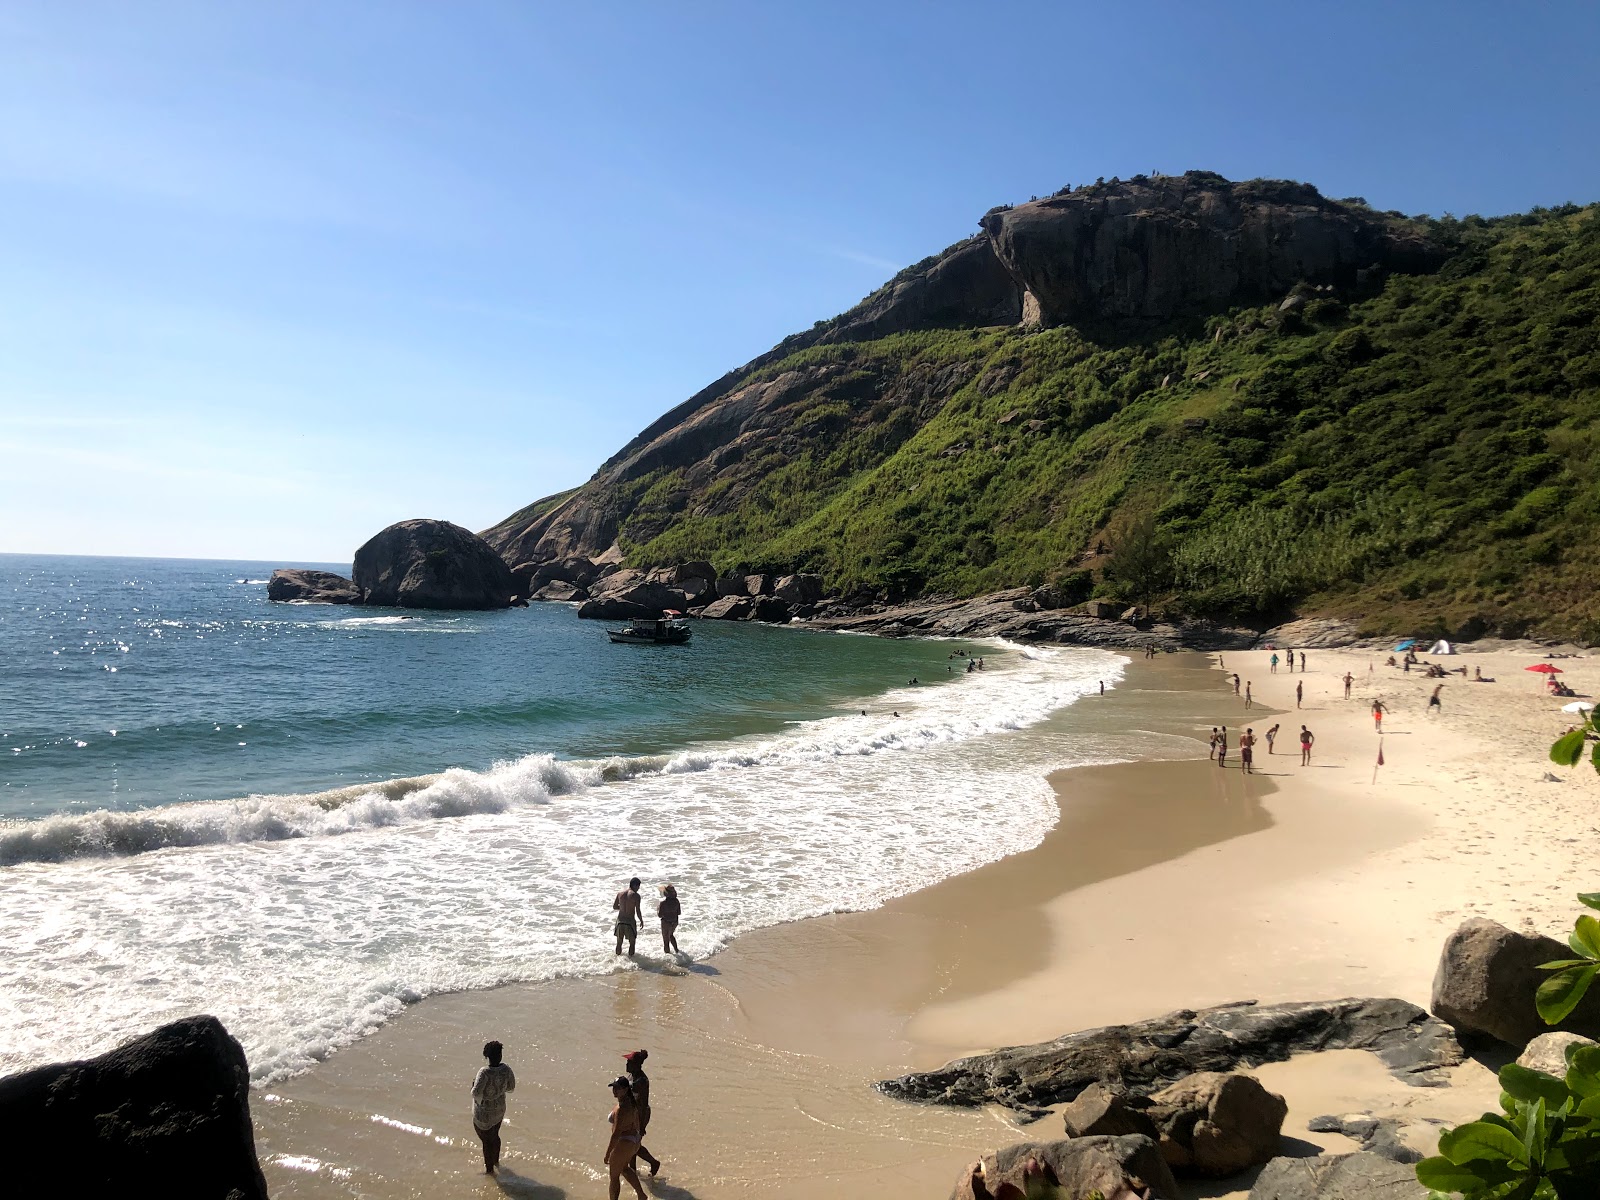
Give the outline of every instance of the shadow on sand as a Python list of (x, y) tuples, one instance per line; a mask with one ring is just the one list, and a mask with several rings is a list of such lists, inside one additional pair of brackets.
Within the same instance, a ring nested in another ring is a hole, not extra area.
[(646, 1181), (647, 1190), (662, 1200), (696, 1200), (695, 1196), (689, 1189), (668, 1183), (658, 1177)]

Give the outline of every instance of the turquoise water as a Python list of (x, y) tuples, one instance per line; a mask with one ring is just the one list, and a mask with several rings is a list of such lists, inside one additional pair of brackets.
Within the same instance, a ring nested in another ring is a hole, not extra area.
[(0, 817), (24, 818), (103, 808), (122, 809), (260, 794), (307, 793), (461, 767), (479, 770), (534, 752), (581, 759), (666, 753), (700, 742), (769, 731), (826, 714), (842, 701), (920, 679), (948, 678), (945, 644), (819, 635), (744, 623), (702, 623), (687, 647), (613, 646), (599, 622), (579, 621), (569, 605), (543, 605), (490, 613), (437, 613), (269, 603), (264, 562), (0, 556)]
[(568, 606), (446, 614), (268, 603), (266, 563), (0, 557), (0, 946), (0, 1073), (98, 1052), (164, 1021), (202, 1010), (219, 1016), (244, 1045), (257, 1082), (302, 1070), (376, 1028), (410, 1002), (438, 992), (637, 968), (613, 955), (611, 897), (630, 875), (677, 885), (685, 909), (677, 940), (697, 960), (750, 930), (823, 913), (864, 909), (1036, 844), (1060, 815), (1046, 772), (1119, 753), (1095, 722), (1046, 721), (1119, 677), (1124, 659), (1106, 652), (975, 643), (989, 669), (962, 675), (949, 642), (885, 640), (738, 623), (696, 623), (689, 647), (615, 646)]

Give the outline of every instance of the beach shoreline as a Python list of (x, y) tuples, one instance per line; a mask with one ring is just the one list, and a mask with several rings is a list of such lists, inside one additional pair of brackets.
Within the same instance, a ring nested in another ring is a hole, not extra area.
[[(1210, 656), (1184, 653), (1132, 664), (1118, 689), (1079, 703), (1106, 705), (1103, 717), (1169, 748), (1174, 737), (1193, 738), (1192, 758), (1076, 768), (1052, 776), (1063, 816), (1039, 846), (864, 912), (808, 919), (751, 933), (705, 963), (433, 997), (312, 1071), (256, 1095), (259, 1146), (275, 1196), (549, 1194), (602, 1187), (604, 1082), (634, 1044), (651, 1048), (658, 1114), (649, 1142), (667, 1164), (657, 1195), (836, 1194), (885, 1183), (939, 1195), (979, 1152), (1011, 1141), (1056, 1136), (1053, 1122), (1021, 1127), (1008, 1113), (915, 1107), (884, 1099), (870, 1083), (968, 1053), (1215, 1002), (1393, 994), (1424, 1005), (1440, 939), (1460, 917), (1481, 912), (1512, 924), (1560, 928), (1586, 879), (1579, 846), (1552, 836), (1518, 836), (1541, 802), (1592, 826), (1596, 785), (1580, 775), (1547, 784), (1535, 770), (1551, 705), (1511, 675), (1514, 655), (1469, 656), (1502, 684), (1451, 686), (1452, 710), (1424, 725), (1422, 680), (1385, 669), (1366, 651), (1309, 651), (1309, 674), (1268, 673), (1266, 652), (1226, 653), (1221, 665), (1249, 673), (1257, 706), (1246, 713)], [(499, 1186), (471, 1174), (476, 1147), (460, 1113), (479, 1043), (500, 1037), (522, 1081), (505, 1134), (508, 1181)], [(1296, 1061), (1276, 1069), (1298, 1114), (1312, 1096), (1404, 1109), (1420, 1099), (1364, 1063)], [(1319, 737), (1311, 769), (1292, 755), (1258, 755), (1259, 775), (1219, 770), (1203, 757), (1208, 725), (1241, 720), (1295, 730), (1304, 719)], [(1390, 697), (1385, 767), (1374, 768), (1378, 741), (1364, 712), (1369, 693)], [(1477, 1105), (1482, 1079), (1467, 1078), (1435, 1111)], [(1346, 702), (1337, 677), (1360, 666), (1362, 677)], [(1295, 719), (1294, 683), (1307, 684), (1307, 707)], [(1508, 872), (1491, 890), (1479, 878), (1489, 865)], [(1516, 734), (1529, 738), (1525, 754), (1506, 750)], [(1483, 744), (1506, 751), (1484, 763)]]

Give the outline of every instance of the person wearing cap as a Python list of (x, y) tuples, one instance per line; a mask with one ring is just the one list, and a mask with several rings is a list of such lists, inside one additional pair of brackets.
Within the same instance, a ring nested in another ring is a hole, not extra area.
[(649, 1165), (652, 1178), (659, 1172), (661, 1162), (644, 1147), (642, 1140), (647, 1133), (651, 1118), (650, 1081), (642, 1067), (648, 1056), (648, 1051), (643, 1048), (629, 1052), (623, 1056), (633, 1095), (638, 1109), (640, 1141), (638, 1156)]
[(613, 1080), (610, 1087), (616, 1103), (608, 1118), (611, 1126), (611, 1131), (603, 1160), (609, 1171), (609, 1200), (619, 1200), (621, 1180), (626, 1179), (634, 1190), (638, 1200), (645, 1200), (645, 1195), (633, 1163), (641, 1148), (642, 1138), (639, 1122), (639, 1112), (628, 1075), (623, 1075)]
[(664, 953), (681, 953), (676, 940), (675, 931), (681, 917), (681, 906), (674, 884), (668, 883), (661, 886), (661, 898), (658, 909)]
[(501, 1143), (499, 1132), (506, 1110), (505, 1095), (516, 1088), (515, 1076), (510, 1067), (502, 1061), (503, 1046), (499, 1041), (490, 1041), (484, 1045), (482, 1052), (489, 1064), (478, 1071), (472, 1087), (474, 1129), (481, 1143), (486, 1174), (493, 1174), (498, 1165)]
[(636, 877), (630, 879), (627, 888), (617, 893), (613, 906), (618, 915), (614, 928), (616, 939), (616, 954), (621, 955), (623, 940), (627, 940), (629, 957), (633, 957), (642, 902), (639, 892), (641, 880)]

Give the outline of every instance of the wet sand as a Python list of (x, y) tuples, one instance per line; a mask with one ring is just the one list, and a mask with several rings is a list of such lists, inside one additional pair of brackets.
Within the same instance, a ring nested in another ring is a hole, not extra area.
[[(1040, 846), (864, 913), (825, 917), (760, 931), (687, 970), (650, 956), (651, 923), (641, 932), (639, 971), (431, 998), (315, 1070), (255, 1096), (258, 1143), (275, 1197), (599, 1195), (609, 1081), (627, 1049), (648, 1046), (657, 1110), (647, 1143), (668, 1165), (651, 1190), (672, 1200), (753, 1195), (841, 1195), (889, 1183), (938, 1197), (980, 1151), (1022, 1137), (1055, 1137), (1053, 1120), (1023, 1129), (1007, 1113), (909, 1106), (880, 1097), (870, 1082), (974, 1051), (1223, 1000), (1396, 994), (1425, 1004), (1440, 929), (1454, 922), (1484, 865), (1450, 848), (1449, 796), (1433, 786), (1439, 766), (1405, 749), (1409, 711), (1393, 718), (1396, 768), (1369, 784), (1374, 738), (1360, 702), (1336, 697), (1342, 660), (1320, 654), (1311, 675), (1255, 680), (1257, 707), (1246, 714), (1208, 657), (1181, 654), (1135, 664), (1091, 718), (1104, 727), (1133, 731), (1129, 745), (1193, 758), (1070, 769), (1054, 776), (1063, 819)], [(1315, 1056), (1270, 1069), (1291, 1095), (1296, 1121), (1307, 1106), (1407, 1109), (1419, 1096), (1363, 1062)], [(478, 1156), (465, 1098), (483, 1040), (500, 1038), (519, 1079), (505, 1130), (505, 1167), (496, 1181), (473, 1173)], [(1313, 767), (1261, 752), (1256, 776), (1218, 769), (1203, 756), (1210, 725), (1314, 722), (1319, 740)], [(1484, 1081), (1469, 1068), (1447, 1107), (1476, 1111)], [(1575, 858), (1545, 884), (1550, 905), (1583, 864)], [(1287, 714), (1296, 680), (1318, 693), (1296, 720)], [(1435, 743), (1438, 755), (1470, 754), (1470, 740)], [(1500, 709), (1509, 691), (1473, 700)], [(1510, 764), (1529, 774), (1535, 753)], [(1334, 1134), (1314, 1144), (1349, 1146)]]

